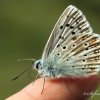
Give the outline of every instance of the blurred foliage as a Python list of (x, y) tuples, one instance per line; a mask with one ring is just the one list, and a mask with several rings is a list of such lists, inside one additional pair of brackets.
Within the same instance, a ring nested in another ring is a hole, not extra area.
[[(29, 74), (29, 71), (17, 80), (13, 82), (10, 80), (14, 77), (20, 73), (29, 66), (32, 66), (31, 61), (27, 61), (17, 62), (17, 59), (26, 58), (34, 58), (36, 59), (41, 58), (42, 51), (54, 25), (63, 11), (68, 5), (72, 4), (81, 9), (86, 16), (94, 30), (94, 32), (99, 33), (100, 29), (99, 27), (100, 9), (100, 1), (98, 0), (50, 0), (4, 0), (0, 0), (0, 56), (1, 60), (0, 67), (0, 80), (1, 78), (0, 85), (0, 100), (2, 100), (12, 94), (18, 91), (25, 86), (34, 80), (34, 79), (36, 72), (33, 71), (33, 74), (30, 75), (34, 78), (30, 79), (27, 74)], [(95, 99), (95, 100), (99, 100), (99, 96), (97, 96), (92, 99), (96, 98)]]

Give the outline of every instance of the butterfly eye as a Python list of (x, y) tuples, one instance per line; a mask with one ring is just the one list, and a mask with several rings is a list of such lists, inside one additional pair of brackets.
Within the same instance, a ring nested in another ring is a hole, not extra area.
[(34, 67), (34, 69), (38, 70), (40, 65), (40, 61), (36, 61), (38, 62), (35, 62)]
[(38, 64), (35, 66), (37, 70), (39, 68), (39, 64)]

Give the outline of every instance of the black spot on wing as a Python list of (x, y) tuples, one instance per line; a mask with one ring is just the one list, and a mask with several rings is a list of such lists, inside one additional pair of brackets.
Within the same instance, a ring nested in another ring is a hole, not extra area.
[(63, 26), (60, 26), (60, 29), (63, 29)]
[(63, 46), (63, 49), (66, 49), (66, 46)]
[(73, 35), (76, 33), (73, 31), (72, 34)]
[(75, 26), (70, 26), (70, 29), (73, 29), (74, 27)]
[(71, 25), (67, 24), (66, 23), (66, 27), (69, 27)]

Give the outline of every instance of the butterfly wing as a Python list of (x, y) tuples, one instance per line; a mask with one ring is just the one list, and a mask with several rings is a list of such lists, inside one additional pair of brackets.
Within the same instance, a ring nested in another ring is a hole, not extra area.
[[(90, 25), (86, 19), (86, 18), (80, 10), (75, 7), (71, 5), (67, 7), (59, 19), (54, 28), (46, 45), (44, 49), (44, 51), (42, 57), (42, 58), (44, 62), (47, 58), (49, 60), (48, 62), (52, 61), (52, 63), (57, 63), (53, 66), (58, 69), (62, 69), (63, 71), (61, 76), (65, 76), (66, 74), (75, 76), (79, 75), (83, 75), (92, 74), (99, 71), (100, 61), (100, 36), (97, 34), (93, 33), (92, 29)], [(57, 74), (59, 74), (58, 72)]]
[[(72, 36), (68, 36), (70, 37), (70, 40), (68, 41), (66, 40), (61, 43), (59, 47), (56, 48), (54, 52), (53, 52), (50, 54), (54, 56), (55, 60), (56, 58), (55, 63), (56, 61), (58, 66), (55, 66), (59, 69), (60, 69), (64, 70), (62, 74), (62, 76), (65, 76), (66, 74), (74, 76), (84, 76), (88, 75), (97, 74), (98, 71), (99, 73), (100, 67), (100, 35), (93, 33), (85, 33), (83, 34), (78, 34), (80, 35), (74, 34), (73, 38)], [(51, 60), (51, 55), (50, 57)]]
[(80, 10), (75, 7), (71, 5), (69, 6), (68, 6), (60, 17), (55, 26), (48, 40), (43, 52), (42, 58), (43, 60), (47, 58), (51, 52), (53, 52), (57, 45), (60, 41), (62, 39), (65, 37), (67, 37), (65, 38), (69, 37), (70, 33), (74, 34), (77, 33), (82, 33), (91, 32), (92, 34), (92, 28), (91, 28), (89, 23), (87, 22), (85, 17)]

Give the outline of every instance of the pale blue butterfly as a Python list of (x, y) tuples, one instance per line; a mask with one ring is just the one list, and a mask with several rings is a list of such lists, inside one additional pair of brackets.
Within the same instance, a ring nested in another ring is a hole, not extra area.
[(70, 5), (71, 6), (68, 6), (60, 17), (55, 26), (48, 40), (43, 52), (42, 57), (42, 58), (34, 63), (32, 67), (37, 70), (39, 75), (42, 77), (56, 78), (67, 77), (65, 76), (77, 77), (93, 75), (98, 73), (100, 69), (100, 35), (93, 33), (93, 31), (90, 25), (86, 19), (86, 18), (80, 10), (74, 6)]
[[(100, 70), (100, 35), (98, 34), (93, 33), (93, 31), (90, 25), (86, 19), (86, 18), (80, 10), (74, 6), (70, 5), (71, 6), (68, 6), (60, 17), (55, 26), (48, 40), (43, 52), (42, 57), (41, 59), (36, 61), (33, 65), (32, 67), (38, 71), (38, 75), (44, 78), (44, 82), (45, 84), (45, 78), (47, 77), (51, 79), (54, 79), (68, 77), (79, 77), (83, 76), (87, 77), (94, 74), (98, 74), (98, 73)], [(30, 67), (16, 77), (12, 79), (12, 81), (16, 79), (22, 75), (25, 72), (30, 69)], [(44, 88), (44, 84), (43, 84), (43, 88), (41, 93), (43, 93)], [(27, 60), (35, 60), (33, 59), (24, 59)]]

